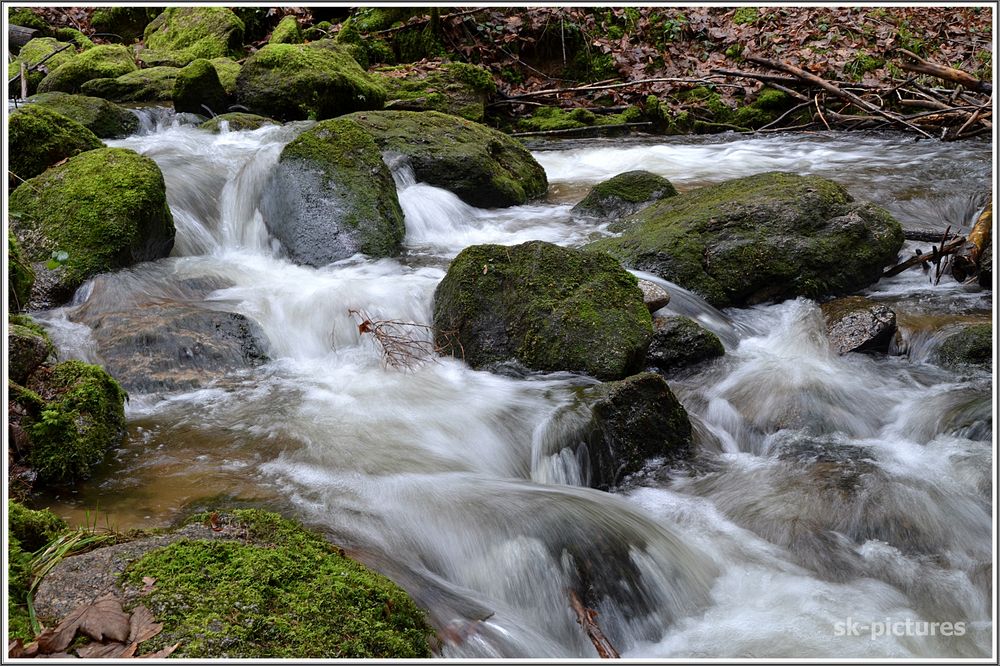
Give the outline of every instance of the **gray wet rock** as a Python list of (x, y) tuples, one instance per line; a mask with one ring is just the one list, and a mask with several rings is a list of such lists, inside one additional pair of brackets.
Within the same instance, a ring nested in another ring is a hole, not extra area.
[(839, 354), (855, 352), (884, 353), (888, 351), (897, 330), (896, 316), (893, 310), (885, 305), (861, 296), (849, 296), (830, 301), (821, 305), (831, 348)]
[(646, 358), (647, 365), (668, 373), (697, 364), (703, 361), (721, 356), (726, 352), (718, 336), (703, 328), (690, 318), (676, 315), (659, 317), (653, 319), (654, 334)]

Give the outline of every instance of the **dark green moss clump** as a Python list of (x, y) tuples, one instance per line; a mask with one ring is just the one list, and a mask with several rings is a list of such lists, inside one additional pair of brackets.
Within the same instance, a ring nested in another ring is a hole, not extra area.
[(26, 308), (30, 298), (31, 292), (35, 279), (35, 275), (30, 263), (24, 256), (16, 239), (12, 234), (8, 233), (8, 265), (7, 269), (8, 281), (8, 312), (16, 312)]
[(229, 113), (218, 115), (199, 125), (199, 128), (215, 132), (221, 131), (222, 123), (227, 123), (229, 131), (251, 130), (260, 128), (266, 125), (274, 125), (281, 124), (272, 119), (252, 114), (237, 112)]
[(151, 7), (140, 7), (115, 6), (98, 8), (91, 16), (91, 25), (96, 32), (114, 34), (119, 36), (124, 43), (132, 43), (142, 37), (146, 26), (158, 15), (159, 9)]
[(8, 20), (10, 24), (28, 28), (33, 28), (47, 34), (51, 30), (49, 26), (42, 17), (35, 13), (29, 8), (8, 8)]
[[(39, 37), (31, 40), (22, 47), (16, 59), (8, 65), (8, 80), (20, 74), (20, 64), (24, 64), (26, 70), (39, 63), (48, 56), (53, 55), (45, 60), (44, 67), (50, 71), (71, 60), (76, 54), (76, 50), (69, 44), (50, 37)], [(40, 69), (26, 74), (28, 85), (28, 95), (33, 94), (39, 84), (45, 77), (46, 73)]]
[(526, 131), (544, 131), (560, 130), (617, 125), (641, 120), (642, 112), (638, 107), (631, 107), (620, 113), (599, 115), (590, 110), (584, 108), (564, 109), (557, 107), (539, 107), (529, 117), (518, 119), (517, 128)]
[(37, 94), (28, 100), (32, 103), (47, 108), (74, 120), (90, 130), (99, 138), (120, 138), (135, 132), (139, 126), (138, 117), (126, 109), (104, 99), (82, 95), (75, 95), (58, 92)]
[(804, 295), (812, 298), (855, 291), (879, 279), (883, 266), (891, 264), (903, 242), (901, 226), (886, 211), (872, 204), (854, 202), (844, 188), (827, 179), (783, 173), (766, 173), (708, 186), (659, 201), (610, 228), (623, 235), (594, 242), (589, 247), (610, 252), (629, 267), (650, 271), (695, 292), (717, 307), (749, 304)]
[(81, 91), (85, 94), (117, 102), (135, 102), (168, 101), (172, 100), (174, 86), (179, 72), (178, 68), (167, 66), (157, 66), (143, 69), (113, 78), (99, 78), (88, 81), (81, 86)]
[(39, 482), (65, 484), (89, 478), (94, 468), (102, 462), (107, 451), (120, 444), (125, 434), (124, 402), (127, 395), (117, 382), (100, 367), (73, 360), (37, 370), (31, 377), (27, 388), (35, 392), (44, 402), (32, 418), (29, 429), (31, 447), (26, 460), (38, 476)]
[(34, 511), (12, 500), (8, 500), (7, 556), (8, 576), (8, 603), (9, 624), (8, 641), (19, 637), (26, 642), (35, 636), (31, 628), (26, 602), (31, 582), (31, 554), (59, 536), (66, 528), (65, 522), (47, 510)]
[(296, 18), (292, 14), (284, 17), (274, 29), (269, 40), (269, 44), (295, 44), (302, 43), (303, 37)]
[(167, 206), (163, 177), (154, 161), (125, 149), (105, 148), (86, 152), (30, 180), (12, 193), (9, 202), (11, 227), (20, 242), (24, 255), (35, 264), (48, 261), (55, 252), (65, 252), (62, 264), (54, 269), (43, 269), (47, 292), (39, 295), (49, 302), (63, 302), (90, 276), (165, 256), (172, 249), (174, 234), (173, 219)]
[(93, 79), (108, 78), (116, 78), (138, 69), (128, 49), (120, 45), (102, 45), (86, 50), (55, 69), (50, 69), (49, 74), (39, 83), (38, 92), (60, 92), (74, 93), (79, 92), (83, 84)]
[(441, 63), (434, 67), (428, 66), (417, 70), (407, 67), (386, 67), (376, 70), (382, 85), (387, 91), (387, 109), (421, 111), (432, 110), (459, 116), (475, 122), (483, 122), (487, 98), (496, 91), (496, 86), (488, 70), (464, 63)]
[(230, 58), (224, 57), (218, 57), (210, 60), (216, 70), (219, 80), (228, 96), (235, 97), (236, 91), (237, 79), (242, 67), (240, 64)]
[(157, 579), (153, 592), (141, 599), (165, 627), (160, 635), (142, 644), (141, 651), (148, 652), (180, 642), (175, 656), (187, 658), (313, 658), (320, 659), (412, 658), (431, 657), (428, 641), (431, 631), (421, 612), (403, 590), (387, 579), (344, 556), (338, 548), (277, 515), (256, 510), (236, 510), (220, 519), (247, 526), (247, 540), (182, 540), (148, 553), (127, 568), (123, 579), (129, 587), (142, 588), (144, 576)]
[(9, 169), (17, 178), (13, 179), (16, 184), (40, 174), (49, 167), (66, 158), (105, 146), (102, 141), (91, 131), (77, 122), (45, 107), (34, 105), (26, 105), (11, 114), (9, 121)]
[(227, 106), (227, 95), (211, 62), (205, 59), (197, 59), (178, 71), (172, 92), (174, 107), (177, 112), (184, 112), (200, 114), (206, 114), (206, 107), (214, 113), (224, 110)]
[(589, 192), (585, 198), (574, 207), (572, 212), (578, 215), (605, 218), (617, 218), (631, 214), (658, 200), (676, 195), (677, 191), (667, 179), (646, 171), (637, 170), (619, 174), (608, 180), (598, 184)]
[(988, 369), (992, 367), (993, 355), (992, 324), (976, 324), (965, 328), (949, 337), (942, 343), (937, 352), (937, 360), (946, 367), (957, 369), (967, 366), (980, 366)]
[(36, 551), (59, 536), (67, 527), (66, 522), (48, 510), (32, 510), (13, 500), (8, 500), (8, 533), (10, 537), (19, 541), (21, 547), (28, 552)]
[(435, 292), (434, 321), (438, 344), (447, 352), (464, 358), (472, 367), (482, 367), (515, 359), (529, 368), (546, 371), (579, 371), (603, 379), (619, 379), (640, 369), (652, 334), (651, 319), (635, 277), (624, 270), (607, 254), (568, 249), (535, 240), (518, 246), (479, 245), (466, 248), (454, 261)]
[(223, 56), (240, 57), (244, 33), (244, 24), (230, 9), (223, 7), (169, 7), (145, 27), (144, 36), (146, 48), (141, 55), (144, 62), (151, 64), (182, 67), (199, 58), (210, 59)]

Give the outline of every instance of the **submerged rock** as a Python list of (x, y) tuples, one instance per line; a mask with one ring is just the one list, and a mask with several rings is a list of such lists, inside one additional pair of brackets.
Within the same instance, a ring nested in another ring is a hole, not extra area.
[(857, 290), (879, 279), (883, 266), (892, 263), (903, 241), (901, 226), (886, 211), (872, 204), (855, 202), (843, 187), (823, 178), (782, 173), (765, 173), (692, 190), (657, 202), (610, 228), (622, 236), (598, 240), (588, 247), (609, 252), (631, 268), (645, 270), (692, 290), (716, 307), (737, 306), (785, 299), (801, 295), (813, 298)]
[(466, 248), (454, 260), (435, 292), (434, 321), (437, 343), (446, 353), (463, 358), (474, 369), (514, 360), (534, 370), (584, 372), (600, 379), (619, 379), (639, 370), (652, 333), (651, 318), (633, 276), (625, 271), (608, 255), (564, 248), (540, 241), (534, 241), (515, 246), (479, 245)]
[(453, 116), (437, 112), (381, 111), (354, 114), (349, 116), (367, 130), (384, 153), (402, 156), (413, 170), (417, 180), (452, 192), (471, 205), (484, 208), (518, 205), (546, 194), (547, 182), (544, 170), (525, 147), (513, 138), (490, 128)]
[(90, 130), (99, 138), (121, 138), (135, 132), (139, 126), (139, 119), (134, 113), (110, 101), (100, 98), (83, 95), (54, 92), (35, 95), (27, 100), (33, 104), (40, 106), (61, 114), (79, 123)]
[(265, 188), (261, 208), (266, 225), (295, 262), (313, 266), (321, 266), (360, 252), (376, 257), (394, 256), (400, 252), (405, 229), (393, 179), (378, 147), (368, 132), (349, 116), (320, 122), (287, 145)]
[(238, 112), (229, 113), (218, 115), (199, 125), (199, 128), (211, 131), (216, 133), (222, 130), (223, 122), (230, 131), (253, 130), (268, 125), (278, 125), (280, 123), (272, 119), (257, 115)]
[(37, 92), (60, 92), (75, 93), (80, 91), (83, 84), (93, 79), (116, 78), (138, 69), (128, 49), (120, 45), (101, 45), (86, 50), (59, 66), (49, 70), (49, 74), (39, 83)]
[(237, 102), (253, 113), (284, 120), (325, 119), (359, 110), (383, 108), (386, 92), (358, 65), (345, 48), (328, 39), (308, 44), (269, 44), (247, 59), (240, 72), (237, 81)]
[(42, 173), (50, 166), (80, 153), (104, 147), (104, 143), (91, 131), (77, 122), (43, 106), (26, 105), (10, 114), (8, 125), (9, 169), (16, 178), (10, 177), (15, 186)]
[(654, 334), (646, 358), (646, 364), (669, 374), (675, 371), (724, 354), (724, 347), (716, 335), (700, 326), (693, 320), (687, 317), (670, 315), (653, 319)]
[(81, 85), (81, 91), (85, 94), (117, 102), (134, 102), (171, 101), (174, 87), (179, 72), (178, 68), (167, 66), (158, 66), (144, 69), (113, 78), (96, 78)]
[(497, 91), (491, 73), (478, 66), (458, 62), (429, 64), (416, 69), (411, 66), (381, 67), (374, 71), (379, 76), (381, 85), (386, 89), (386, 110), (437, 111), (461, 117), (474, 122), (483, 122), (486, 100)]
[[(9, 205), (12, 229), (26, 258), (32, 262), (36, 275), (31, 302), (40, 306), (52, 306), (66, 301), (85, 280), (99, 273), (166, 256), (172, 248), (175, 230), (172, 217), (166, 202), (164, 179), (155, 162), (132, 151), (118, 148), (104, 148), (86, 152), (30, 180), (11, 194)], [(60, 256), (53, 269), (45, 266), (55, 253)]]
[(964, 328), (948, 337), (937, 350), (935, 358), (942, 366), (957, 370), (968, 366), (979, 366), (987, 369), (992, 368), (993, 360), (993, 333), (992, 324), (975, 324)]
[(821, 305), (826, 325), (827, 335), (830, 340), (831, 348), (839, 354), (845, 354), (851, 352), (887, 352), (897, 330), (895, 313), (887, 306), (861, 296), (850, 296), (833, 300)]
[(145, 48), (140, 55), (144, 63), (152, 65), (164, 65), (182, 68), (198, 58), (208, 59), (227, 56), (240, 57), (244, 32), (244, 24), (230, 9), (223, 7), (169, 7), (145, 27), (144, 34)]
[(574, 206), (571, 212), (576, 215), (608, 219), (617, 219), (634, 213), (659, 200), (677, 195), (677, 191), (667, 179), (646, 171), (636, 170), (619, 174), (593, 187), (584, 199)]
[(178, 71), (172, 91), (172, 98), (175, 111), (199, 114), (206, 114), (206, 108), (213, 113), (221, 112), (228, 107), (227, 94), (220, 81), (214, 65), (206, 59), (197, 59)]

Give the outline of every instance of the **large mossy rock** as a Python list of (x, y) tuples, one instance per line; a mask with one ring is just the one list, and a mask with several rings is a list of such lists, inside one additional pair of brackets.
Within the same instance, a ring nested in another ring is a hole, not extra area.
[(214, 65), (206, 59), (197, 59), (177, 72), (172, 94), (172, 98), (175, 111), (199, 114), (206, 114), (206, 107), (213, 113), (217, 114), (225, 110), (228, 105), (227, 93), (221, 83)]
[[(46, 71), (51, 71), (68, 62), (74, 58), (76, 51), (71, 44), (59, 41), (51, 37), (38, 37), (31, 40), (21, 48), (16, 59), (8, 65), (8, 80), (20, 74), (20, 64), (24, 64), (26, 70), (38, 64), (48, 57), (43, 66)], [(29, 96), (35, 92), (39, 84), (46, 77), (46, 72), (40, 69), (26, 74)]]
[(123, 43), (129, 44), (136, 41), (143, 36), (146, 26), (160, 13), (159, 9), (152, 7), (141, 7), (114, 6), (110, 7), (101, 7), (94, 11), (90, 18), (91, 27), (97, 32), (118, 35)]
[(362, 69), (345, 48), (327, 39), (309, 44), (269, 44), (247, 59), (239, 74), (237, 82), (237, 101), (254, 113), (283, 120), (324, 119), (360, 110), (382, 108), (385, 98), (385, 90)]
[(843, 187), (823, 178), (782, 173), (765, 173), (705, 187), (659, 201), (610, 228), (622, 235), (597, 241), (588, 246), (615, 255), (628, 267), (649, 271), (699, 294), (715, 307), (736, 306), (803, 296), (814, 298), (857, 290), (879, 279), (883, 267), (894, 261), (903, 241), (902, 228), (886, 211), (872, 204), (855, 202)]
[[(86, 152), (28, 181), (11, 194), (9, 205), (11, 225), (25, 255), (34, 265), (37, 277), (31, 303), (41, 305), (55, 305), (68, 299), (85, 280), (99, 273), (166, 256), (172, 248), (175, 230), (172, 217), (166, 202), (164, 180), (155, 162), (127, 149), (106, 148)], [(62, 264), (52, 270), (44, 265), (55, 252), (65, 252)]]
[(547, 190), (547, 180), (544, 170), (521, 143), (505, 134), (479, 124), (439, 112), (380, 111), (358, 113), (350, 115), (369, 132), (384, 153), (402, 156), (412, 168), (417, 180), (452, 192), (471, 205), (485, 208), (518, 205), (544, 195)]
[(25, 389), (14, 392), (15, 399), (25, 404), (29, 416), (26, 424), (31, 446), (26, 459), (42, 483), (65, 484), (89, 478), (94, 468), (102, 462), (107, 452), (120, 444), (125, 435), (124, 405), (126, 394), (114, 379), (100, 367), (73, 360), (41, 368), (32, 373)]
[(572, 213), (576, 215), (606, 219), (618, 219), (632, 214), (661, 199), (677, 195), (677, 191), (667, 179), (647, 171), (636, 170), (619, 174), (608, 180), (600, 183), (592, 188), (585, 198), (573, 207)]
[[(433, 631), (419, 608), (403, 589), (382, 575), (345, 556), (342, 549), (296, 523), (257, 509), (220, 510), (191, 516), (182, 527), (147, 535), (133, 534), (130, 540), (65, 558), (40, 582), (34, 603), (39, 616), (52, 626), (79, 606), (106, 595), (122, 600), (137, 600), (147, 606), (163, 628), (158, 635), (139, 644), (139, 657), (176, 644), (175, 657), (194, 659), (214, 658), (367, 659), (430, 658)], [(143, 580), (156, 579), (151, 591)]]
[(821, 307), (831, 348), (838, 354), (872, 352), (887, 353), (897, 330), (896, 313), (886, 305), (861, 296), (847, 296), (823, 303)]
[(314, 266), (321, 266), (360, 252), (376, 257), (393, 256), (399, 253), (405, 232), (404, 222), (393, 179), (374, 140), (358, 123), (348, 118), (335, 118), (318, 123), (286, 146), (265, 188), (261, 209), (269, 231), (281, 242), (293, 262)]
[(176, 80), (180, 69), (168, 66), (157, 66), (136, 71), (114, 78), (99, 78), (88, 81), (81, 86), (81, 91), (85, 94), (117, 102), (138, 102), (171, 101)]
[(993, 346), (992, 324), (975, 324), (966, 327), (945, 339), (936, 352), (935, 359), (943, 366), (957, 370), (969, 367), (981, 367), (987, 369), (992, 368), (994, 351)]
[(298, 44), (303, 42), (303, 36), (295, 16), (289, 15), (282, 18), (273, 31), (269, 39), (269, 44)]
[(170, 7), (149, 23), (144, 31), (145, 50), (139, 55), (146, 64), (183, 67), (199, 58), (210, 59), (223, 56), (240, 57), (244, 33), (244, 24), (230, 9), (223, 7)]
[(570, 249), (534, 240), (517, 246), (479, 245), (466, 248), (454, 260), (434, 293), (434, 323), (437, 345), (447, 353), (464, 358), (471, 367), (480, 368), (515, 360), (528, 368), (545, 371), (572, 371), (586, 373), (603, 380), (619, 379), (639, 370), (652, 334), (651, 318), (635, 279), (607, 254)]
[(704, 361), (722, 356), (725, 352), (723, 345), (715, 334), (703, 328), (688, 317), (671, 315), (663, 317), (656, 317), (653, 321), (654, 333), (646, 358), (646, 364), (668, 374), (684, 368), (695, 365)]
[(406, 66), (378, 68), (375, 72), (380, 78), (381, 85), (386, 89), (386, 110), (437, 111), (461, 117), (474, 122), (483, 122), (486, 102), (491, 94), (496, 94), (496, 85), (490, 73), (481, 67), (464, 63), (431, 63), (420, 67)]
[(39, 94), (29, 98), (29, 102), (61, 114), (79, 123), (91, 131), (99, 138), (120, 138), (130, 135), (139, 129), (139, 119), (135, 114), (117, 104), (101, 98), (57, 92)]
[(590, 486), (605, 490), (617, 485), (627, 476), (640, 470), (650, 459), (661, 458), (673, 461), (688, 457), (692, 451), (692, 428), (687, 414), (662, 377), (649, 371), (618, 381), (599, 385), (585, 391), (585, 401), (590, 404), (593, 416), (587, 449), (590, 466)]
[(45, 107), (33, 105), (26, 105), (11, 114), (8, 125), (9, 167), (14, 185), (43, 173), (49, 167), (69, 157), (105, 146), (102, 141), (92, 132), (81, 124)]
[(7, 237), (8, 247), (7, 275), (8, 279), (8, 312), (15, 312), (25, 309), (29, 303), (32, 289), (35, 279), (35, 275), (30, 263), (21, 251), (20, 246), (13, 234), (8, 231)]
[(281, 124), (272, 119), (257, 115), (238, 112), (229, 113), (218, 115), (199, 125), (199, 128), (216, 133), (222, 131), (223, 123), (230, 131), (253, 130), (268, 125), (276, 125)]
[(9, 379), (19, 384), (24, 384), (30, 375), (43, 365), (49, 358), (54, 356), (55, 352), (54, 346), (44, 329), (25, 315), (16, 315), (9, 318), (8, 339), (8, 363)]
[(37, 92), (60, 92), (75, 93), (80, 91), (84, 83), (93, 79), (116, 78), (138, 69), (129, 50), (122, 45), (102, 45), (84, 51), (67, 62), (54, 69), (50, 69), (48, 74), (38, 85)]

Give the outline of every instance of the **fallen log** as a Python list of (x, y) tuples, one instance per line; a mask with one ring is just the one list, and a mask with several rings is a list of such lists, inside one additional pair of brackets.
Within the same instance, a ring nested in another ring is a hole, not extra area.
[(13, 24), (8, 26), (8, 42), (13, 53), (18, 53), (25, 44), (36, 36), (39, 31), (36, 29), (19, 26)]
[(983, 209), (964, 243), (957, 250), (952, 260), (952, 274), (960, 283), (977, 274), (980, 269), (980, 257), (991, 241), (993, 221), (992, 214), (992, 200)]
[(896, 49), (901, 53), (916, 61), (916, 63), (901, 62), (901, 68), (907, 71), (928, 75), (955, 83), (974, 91), (986, 94), (992, 94), (992, 84), (980, 80), (965, 71), (950, 67), (936, 64), (926, 60), (915, 54), (905, 49)]
[(577, 617), (577, 621), (585, 631), (593, 644), (599, 656), (603, 659), (619, 659), (620, 655), (607, 638), (596, 622), (597, 612), (584, 606), (583, 602), (574, 590), (569, 590), (571, 606)]
[(938, 263), (941, 258), (952, 254), (965, 243), (966, 238), (959, 238), (946, 244), (940, 249), (935, 246), (931, 253), (919, 253), (907, 260), (896, 265), (882, 272), (882, 278), (895, 276), (909, 268), (919, 265), (923, 265), (929, 262)]

